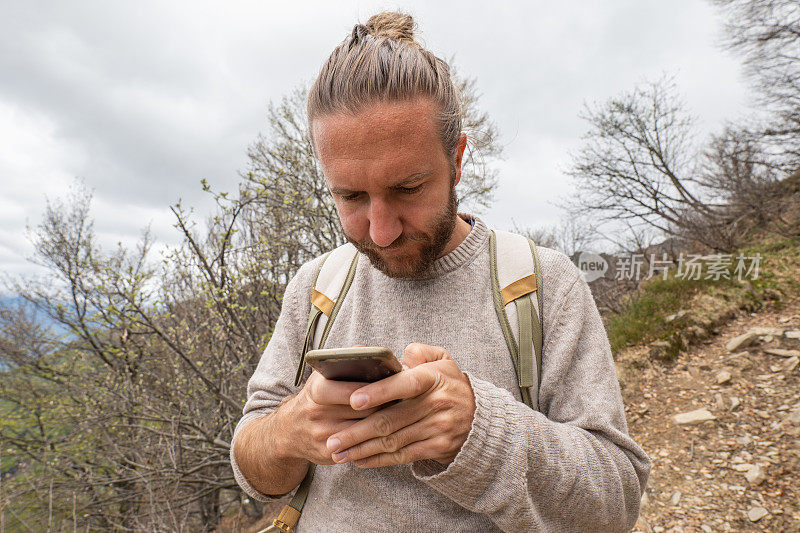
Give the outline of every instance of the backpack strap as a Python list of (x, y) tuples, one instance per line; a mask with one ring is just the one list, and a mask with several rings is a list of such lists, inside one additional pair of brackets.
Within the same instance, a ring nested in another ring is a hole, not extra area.
[[(311, 297), (311, 306), (304, 343), (294, 383), (296, 387), (301, 383), (305, 369), (305, 356), (309, 350), (323, 347), (333, 323), (354, 278), (359, 256), (355, 247), (348, 243), (326, 254), (321, 263), (316, 275)], [(316, 464), (309, 463), (308, 471), (296, 491), (289, 504), (285, 505), (273, 524), (259, 533), (276, 532), (292, 533), (300, 518), (314, 475)]]
[[(535, 243), (526, 237), (508, 232), (493, 229), (490, 234), (490, 260), (494, 302), (502, 330), (508, 346), (517, 375), (523, 401), (532, 408), (538, 410), (538, 393), (541, 376), (543, 337), (543, 303), (541, 285), (541, 273)], [(537, 303), (532, 301), (535, 292)]]
[[(524, 402), (534, 409), (538, 409), (538, 388), (541, 376), (541, 354), (543, 343), (543, 306), (540, 268), (534, 242), (522, 236), (494, 229), (490, 235), (491, 274), (495, 307), (511, 354)], [(295, 380), (295, 386), (299, 386), (305, 370), (305, 355), (310, 349), (322, 348), (354, 277), (359, 255), (355, 247), (348, 243), (328, 253), (321, 263), (312, 292), (311, 307), (303, 349)], [(307, 473), (290, 502), (268, 528), (259, 533), (276, 532), (292, 533), (300, 518), (313, 478), (316, 465), (310, 462)], [(538, 298), (538, 313), (531, 299), (533, 292)]]
[(316, 276), (311, 296), (311, 305), (304, 344), (294, 383), (296, 387), (300, 385), (304, 374), (305, 366), (305, 354), (312, 349), (322, 348), (354, 277), (359, 255), (356, 248), (352, 244), (348, 243), (328, 253), (322, 261)]

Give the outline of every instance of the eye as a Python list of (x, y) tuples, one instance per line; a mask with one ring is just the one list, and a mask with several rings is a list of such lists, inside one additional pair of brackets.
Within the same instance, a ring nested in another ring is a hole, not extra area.
[(399, 187), (398, 190), (403, 193), (406, 194), (412, 194), (419, 191), (422, 187), (422, 184), (412, 187)]
[(340, 198), (345, 201), (352, 201), (356, 199), (359, 195), (359, 193), (351, 193), (353, 194), (341, 195), (340, 194)]

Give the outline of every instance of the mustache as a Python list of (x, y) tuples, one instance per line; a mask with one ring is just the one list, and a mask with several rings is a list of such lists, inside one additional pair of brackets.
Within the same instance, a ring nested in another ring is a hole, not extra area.
[(422, 242), (426, 241), (426, 236), (423, 234), (415, 234), (413, 235), (401, 235), (401, 237), (388, 246), (384, 247), (377, 246), (374, 242), (370, 240), (358, 242), (359, 247), (365, 250), (376, 251), (392, 250), (401, 247), (410, 242)]

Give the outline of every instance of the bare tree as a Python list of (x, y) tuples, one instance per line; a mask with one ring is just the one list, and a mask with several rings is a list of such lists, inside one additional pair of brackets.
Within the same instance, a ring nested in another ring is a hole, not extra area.
[[(230, 441), (245, 398), (247, 381), (255, 369), (279, 314), (285, 285), (303, 262), (344, 242), (335, 210), (310, 147), (304, 120), (304, 93), (300, 89), (269, 110), (270, 132), (250, 147), (251, 164), (236, 194), (213, 191), (205, 181), (202, 187), (216, 199), (216, 211), (200, 224), (181, 203), (171, 206), (182, 241), (158, 261), (151, 254), (152, 239), (146, 230), (138, 247), (103, 250), (96, 242), (90, 210), (92, 194), (80, 183), (66, 201), (49, 202), (41, 223), (30, 233), (36, 252), (35, 261), (46, 269), (43, 277), (14, 280), (8, 288), (61, 328), (60, 332), (43, 330), (24, 310), (0, 310), (0, 441), (16, 466), (14, 475), (3, 483), (2, 507), (4, 520), (21, 529), (43, 530), (67, 527), (123, 531), (214, 530), (228, 509), (259, 516), (262, 506), (243, 497), (229, 467)], [(475, 170), (462, 193), (485, 205), (493, 186), (490, 176)], [(473, 93), (471, 124), (491, 130), (487, 117), (476, 112)], [(500, 149), (490, 143), (484, 152), (490, 160)]]
[(772, 112), (765, 125), (750, 132), (767, 141), (778, 155), (778, 165), (788, 174), (800, 168), (800, 4), (795, 0), (712, 0), (720, 9), (726, 19), (724, 46), (743, 55), (747, 72), (759, 97), (759, 103)]
[(512, 231), (519, 234), (524, 235), (531, 239), (538, 245), (555, 249), (571, 257), (578, 251), (588, 251), (601, 237), (597, 230), (597, 226), (581, 217), (565, 217), (556, 224), (547, 226), (542, 226), (531, 229), (514, 224)]
[(584, 136), (585, 144), (573, 157), (573, 163), (569, 173), (576, 181), (578, 191), (575, 199), (567, 206), (574, 211), (594, 213), (601, 220), (642, 222), (666, 233), (673, 227), (681, 227), (686, 208), (703, 213), (709, 212), (709, 207), (699, 198), (692, 171), (693, 151), (692, 143), (693, 119), (677, 96), (674, 81), (665, 77), (654, 82), (648, 82), (618, 97), (612, 98), (600, 106), (586, 106), (580, 117), (589, 123), (589, 130)]

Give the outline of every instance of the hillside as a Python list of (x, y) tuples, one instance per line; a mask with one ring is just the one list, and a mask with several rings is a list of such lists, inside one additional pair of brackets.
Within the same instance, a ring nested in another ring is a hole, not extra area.
[[(644, 447), (654, 463), (636, 531), (646, 532), (692, 531), (800, 531), (800, 393), (800, 256), (797, 241), (762, 242), (757, 248), (764, 253), (762, 283), (707, 285), (684, 299), (685, 308), (662, 310), (656, 322), (661, 325), (659, 339), (619, 350), (616, 359), (631, 434)], [(693, 412), (700, 417), (689, 423), (679, 423), (674, 415)], [(676, 353), (664, 355), (667, 348), (677, 346)]]

